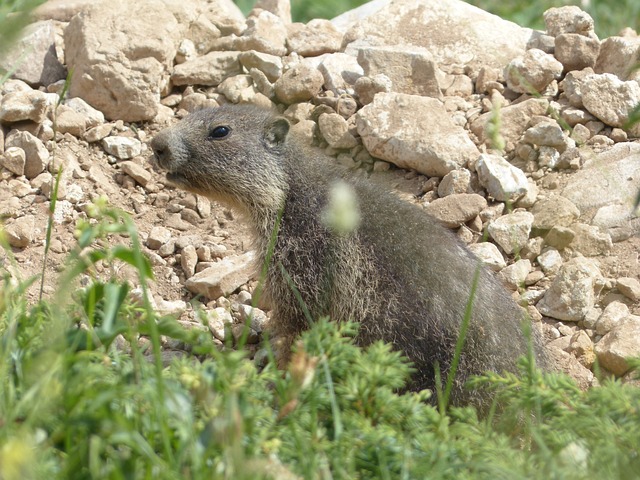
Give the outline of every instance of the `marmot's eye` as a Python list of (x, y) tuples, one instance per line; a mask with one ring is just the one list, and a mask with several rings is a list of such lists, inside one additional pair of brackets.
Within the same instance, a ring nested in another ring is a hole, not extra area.
[(217, 126), (211, 130), (209, 134), (209, 138), (216, 139), (220, 139), (226, 137), (231, 132), (231, 128), (227, 126)]

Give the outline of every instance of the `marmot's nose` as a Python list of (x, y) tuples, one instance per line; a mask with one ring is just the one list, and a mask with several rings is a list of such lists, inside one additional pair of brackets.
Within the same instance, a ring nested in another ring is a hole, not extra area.
[(155, 136), (151, 143), (151, 147), (154, 155), (154, 159), (158, 166), (163, 168), (167, 168), (170, 162), (171, 152), (165, 135), (159, 134)]

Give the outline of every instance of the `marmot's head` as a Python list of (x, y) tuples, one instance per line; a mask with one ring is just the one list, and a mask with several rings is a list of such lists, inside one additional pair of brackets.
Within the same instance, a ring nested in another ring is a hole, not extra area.
[(177, 124), (158, 133), (151, 142), (156, 164), (162, 169), (167, 171), (167, 179), (173, 184), (181, 188), (249, 211), (255, 207), (280, 208), (286, 193), (286, 176), (281, 162), (290, 125), (286, 119), (261, 108), (245, 105), (226, 105), (221, 107), (205, 109), (194, 112)]

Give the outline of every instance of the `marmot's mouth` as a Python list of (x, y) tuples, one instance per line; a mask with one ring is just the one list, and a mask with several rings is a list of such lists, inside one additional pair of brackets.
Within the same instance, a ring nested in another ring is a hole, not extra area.
[(166, 173), (166, 179), (172, 184), (176, 186), (179, 186), (188, 185), (188, 181), (186, 177), (175, 171), (173, 172), (170, 171)]

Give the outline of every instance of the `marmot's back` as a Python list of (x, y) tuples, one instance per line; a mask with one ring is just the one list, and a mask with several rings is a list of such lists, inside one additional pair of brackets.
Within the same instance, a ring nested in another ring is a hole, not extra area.
[[(473, 301), (472, 318), (453, 394), (454, 401), (484, 401), (480, 392), (464, 392), (462, 385), (470, 375), (487, 371), (514, 371), (517, 358), (527, 352), (527, 341), (522, 331), (523, 314), (503, 287), (453, 235), (418, 207), (407, 203), (361, 179), (353, 179), (343, 170), (336, 167), (320, 151), (304, 148), (289, 136), (289, 123), (283, 118), (255, 107), (226, 106), (194, 113), (175, 126), (158, 134), (152, 143), (158, 164), (170, 172), (166, 175), (179, 186), (234, 206), (245, 214), (253, 228), (260, 261), (264, 262), (275, 225), (280, 224), (268, 272), (266, 292), (273, 306), (271, 329), (281, 341), (278, 354), (284, 363), (296, 336), (308, 326), (303, 309), (283, 272), (292, 280), (313, 316), (329, 315), (336, 321), (352, 319), (362, 324), (357, 340), (363, 346), (381, 338), (406, 353), (418, 370), (414, 377), (414, 388), (434, 388), (434, 365), (438, 363), (445, 379), (448, 372), (476, 269), (481, 268), (478, 288)], [(333, 186), (340, 180), (347, 182), (355, 193), (361, 216), (359, 226), (352, 232), (335, 232), (327, 225), (323, 218)], [(539, 333), (535, 327), (532, 331), (533, 347), (540, 365), (547, 365)]]

